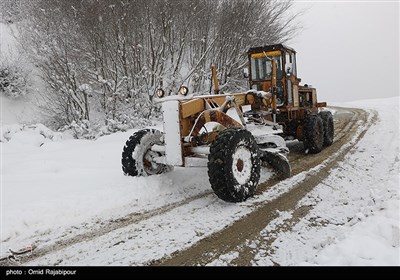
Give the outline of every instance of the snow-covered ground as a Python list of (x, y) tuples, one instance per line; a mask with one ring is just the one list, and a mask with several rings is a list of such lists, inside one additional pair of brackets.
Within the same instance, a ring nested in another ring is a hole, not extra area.
[(328, 205), (335, 205), (335, 209), (346, 208), (337, 203), (332, 201), (336, 198), (340, 198), (343, 205), (358, 205), (354, 202), (360, 199), (359, 209), (353, 208), (357, 212), (351, 221), (345, 221), (343, 226), (333, 237), (333, 241), (317, 253), (315, 259), (311, 258), (307, 264), (332, 265), (400, 265), (400, 168), (399, 133), (400, 129), (399, 122), (399, 97), (392, 98), (369, 100), (347, 103), (348, 106), (377, 110), (379, 117), (378, 123), (370, 129), (343, 163), (341, 167), (334, 171), (325, 183), (314, 191), (314, 197), (320, 196), (321, 201), (329, 201), (328, 196), (331, 202), (321, 209), (314, 209), (315, 213), (320, 211), (326, 213), (331, 212), (334, 208)]
[[(266, 249), (259, 249), (254, 264), (272, 264), (271, 260), (283, 265), (400, 265), (400, 228), (399, 195), (400, 183), (399, 170), (400, 164), (399, 141), (399, 97), (385, 99), (365, 100), (338, 105), (345, 107), (359, 107), (376, 110), (379, 117), (378, 122), (368, 130), (364, 137), (358, 142), (340, 164), (340, 166), (331, 171), (330, 175), (301, 201), (298, 206), (313, 207), (309, 214), (307, 215), (288, 232), (281, 232), (270, 248)], [(261, 232), (261, 236), (268, 237), (276, 228), (275, 224), (279, 225), (283, 221), (292, 217), (292, 213), (280, 213), (279, 218)], [(266, 256), (267, 249), (273, 250), (270, 256)]]
[[(231, 204), (220, 201), (211, 192), (205, 168), (182, 169), (178, 167), (170, 173), (144, 178), (127, 177), (122, 174), (120, 162), (122, 147), (134, 130), (101, 137), (95, 141), (71, 139), (70, 136), (52, 132), (41, 125), (1, 124), (1, 257), (8, 248), (17, 248), (39, 240), (41, 245), (54, 243), (60, 237), (84, 232), (104, 221), (118, 218), (131, 213), (143, 213), (195, 197), (199, 194), (199, 199), (176, 208), (171, 216), (156, 216), (151, 220), (138, 223), (136, 229), (143, 246), (134, 246), (138, 258), (127, 261), (120, 259), (109, 260), (95, 258), (87, 260), (86, 265), (109, 264), (140, 264), (157, 257), (162, 257), (182, 248), (186, 248), (198, 240), (219, 230), (252, 211), (257, 201), (270, 200), (289, 189), (293, 182), (300, 181), (305, 177), (301, 174), (282, 182), (262, 195), (240, 204)], [(370, 100), (338, 105), (377, 110), (379, 119), (353, 148), (336, 169), (304, 199), (298, 204), (314, 206), (309, 214), (290, 231), (280, 233), (272, 245), (275, 253), (267, 255), (267, 249), (262, 247), (262, 239), (249, 242), (258, 252), (252, 263), (256, 265), (272, 265), (271, 259), (283, 265), (400, 265), (399, 190), (399, 97), (384, 99)], [(259, 235), (268, 237), (279, 223), (291, 217), (292, 213), (284, 212)], [(222, 256), (211, 264), (227, 264), (238, 256), (238, 252)], [(87, 246), (77, 243), (64, 254), (71, 255)], [(335, 222), (326, 226), (310, 226), (310, 220)], [(170, 242), (161, 242), (163, 237)], [(75, 264), (72, 260), (64, 264)], [(122, 233), (112, 238), (120, 238)], [(202, 224), (198, 220), (208, 221)], [(107, 234), (101, 238), (107, 240)], [(211, 217), (218, 212), (218, 217)]]
[(247, 240), (235, 250), (221, 255), (208, 265), (231, 265), (233, 260), (238, 257), (243, 248), (247, 248), (253, 252), (255, 258), (250, 262), (254, 265), (272, 265), (276, 264), (288, 266), (298, 265), (382, 266), (400, 266), (400, 212), (399, 208), (400, 200), (399, 192), (400, 188), (399, 117), (399, 97), (385, 99), (367, 100), (335, 105), (346, 107), (359, 107), (378, 112), (378, 122), (368, 130), (364, 136), (345, 157), (338, 167), (331, 170), (330, 174), (305, 197), (298, 204), (296, 209), (304, 209), (311, 208), (308, 214), (295, 224), (289, 231), (284, 228), (294, 218), (295, 210), (278, 212), (278, 217), (268, 224), (259, 234), (255, 240)]

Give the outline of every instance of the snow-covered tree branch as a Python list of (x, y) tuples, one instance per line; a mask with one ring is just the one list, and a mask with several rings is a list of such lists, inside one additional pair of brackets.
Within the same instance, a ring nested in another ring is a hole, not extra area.
[(155, 91), (161, 87), (169, 94), (175, 94), (182, 82), (195, 93), (208, 92), (210, 85), (210, 64), (216, 64), (223, 89), (232, 89), (237, 87), (241, 78), (241, 69), (246, 63), (246, 52), (249, 47), (287, 41), (294, 35), (297, 29), (294, 19), (287, 20), (285, 16), (293, 3), (289, 1), (265, 0), (130, 0), (115, 1), (107, 0), (33, 0), (19, 0), (21, 4), (20, 40), (36, 65), (40, 68), (43, 78), (49, 86), (48, 95), (48, 106), (61, 121), (60, 125), (91, 119), (92, 113), (101, 114), (105, 123), (111, 120), (128, 124), (134, 118), (148, 118), (156, 112), (152, 102)]

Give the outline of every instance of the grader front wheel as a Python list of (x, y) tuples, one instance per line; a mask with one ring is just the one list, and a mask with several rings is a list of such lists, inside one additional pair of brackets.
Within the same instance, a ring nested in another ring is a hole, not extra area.
[(208, 173), (211, 186), (217, 196), (223, 200), (229, 202), (240, 202), (245, 200), (254, 194), (260, 177), (260, 160), (257, 143), (249, 131), (241, 129), (225, 129), (212, 144), (210, 148), (210, 153), (208, 159)]
[(161, 156), (161, 153), (150, 150), (154, 144), (163, 145), (162, 134), (160, 131), (153, 129), (144, 129), (146, 130), (141, 130), (133, 134), (126, 143), (123, 149), (121, 162), (123, 173), (128, 176), (146, 176), (160, 174), (169, 171), (172, 167), (155, 162), (154, 159)]

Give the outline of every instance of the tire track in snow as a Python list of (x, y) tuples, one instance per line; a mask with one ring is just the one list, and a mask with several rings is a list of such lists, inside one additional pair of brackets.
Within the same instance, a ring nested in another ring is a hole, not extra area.
[[(58, 240), (53, 244), (41, 246), (40, 242), (33, 242), (35, 249), (31, 255), (22, 256), (20, 263), (12, 263), (13, 265), (22, 264), (44, 256), (49, 253), (60, 250), (78, 243), (91, 240), (107, 234), (118, 229), (134, 224), (172, 210), (176, 208), (189, 203), (195, 200), (209, 196), (213, 194), (211, 190), (180, 201), (168, 204), (158, 208), (140, 213), (136, 212), (130, 213), (117, 219), (112, 219), (100, 222), (101, 227), (95, 227), (95, 229), (79, 234), (75, 235), (72, 237)], [(0, 262), (0, 266), (6, 266), (10, 264), (4, 255)]]
[[(285, 230), (289, 230), (303, 217), (312, 209), (310, 208), (295, 209), (298, 202), (308, 193), (328, 176), (331, 169), (341, 161), (352, 148), (363, 136), (366, 132), (377, 119), (377, 113), (373, 111), (373, 116), (369, 120), (367, 111), (359, 109), (349, 109), (352, 113), (351, 119), (344, 123), (343, 128), (336, 134), (334, 145), (326, 148), (319, 154), (307, 156), (303, 155), (303, 161), (296, 156), (298, 162), (294, 169), (294, 173), (298, 174), (302, 171), (312, 169), (306, 172), (304, 179), (299, 182), (289, 191), (283, 193), (277, 198), (267, 202), (261, 201), (260, 206), (245, 217), (237, 221), (224, 230), (216, 233), (211, 236), (200, 241), (190, 248), (158, 261), (156, 265), (204, 265), (223, 255), (232, 253), (248, 240), (255, 240), (260, 232), (264, 228), (279, 215), (277, 210), (282, 211), (294, 210), (293, 218), (286, 223)], [(249, 265), (254, 256), (246, 247), (232, 262), (237, 265)], [(322, 163), (323, 166), (318, 169), (312, 168)], [(334, 154), (342, 145), (343, 149), (336, 154)], [(270, 241), (272, 243), (274, 239), (272, 237)], [(324, 161), (323, 158), (329, 158)]]
[[(23, 263), (30, 262), (47, 255), (84, 242), (88, 242), (129, 226), (136, 224), (167, 213), (192, 203), (201, 203), (205, 200), (209, 200), (213, 197), (213, 193), (211, 190), (186, 199), (160, 207), (156, 209), (140, 213), (132, 213), (120, 218), (104, 221), (102, 227), (94, 229), (84, 233), (76, 235), (70, 238), (59, 240), (54, 244), (48, 246), (38, 247), (31, 256), (28, 256), (23, 259)], [(347, 135), (349, 135), (350, 129), (356, 124), (356, 120), (359, 114), (363, 110), (352, 110), (353, 117), (346, 125), (342, 125), (335, 136), (335, 142), (338, 141)], [(311, 160), (302, 152), (294, 155), (293, 159), (291, 161), (309, 161), (307, 166), (301, 165), (294, 167), (294, 174), (297, 174), (309, 167), (315, 166), (315, 160)], [(281, 181), (277, 178), (273, 178), (264, 184), (260, 185), (258, 194), (260, 194)]]

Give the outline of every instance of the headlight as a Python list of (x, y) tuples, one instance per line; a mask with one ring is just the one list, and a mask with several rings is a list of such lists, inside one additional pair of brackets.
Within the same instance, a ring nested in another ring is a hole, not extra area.
[(184, 95), (182, 96), (186, 96), (189, 92), (189, 89), (185, 86), (181, 86), (179, 90), (179, 94)]
[(160, 98), (164, 97), (165, 93), (163, 89), (157, 89), (156, 94), (158, 98)]

